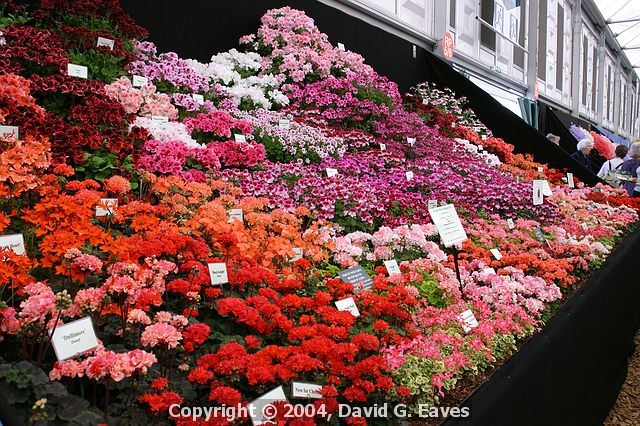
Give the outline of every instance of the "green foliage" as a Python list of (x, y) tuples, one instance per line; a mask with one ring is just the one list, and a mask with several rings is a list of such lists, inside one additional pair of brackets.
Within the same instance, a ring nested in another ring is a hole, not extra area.
[(87, 66), (88, 70), (88, 78), (102, 81), (106, 83), (110, 83), (122, 76), (127, 75), (123, 68), (122, 59), (109, 53), (92, 49), (84, 52), (76, 51), (69, 52), (70, 63)]
[(76, 172), (78, 179), (92, 179), (100, 181), (108, 178), (117, 172), (123, 170), (129, 173), (133, 173), (133, 167), (130, 155), (123, 161), (115, 154), (111, 152), (96, 151), (92, 153), (85, 153), (85, 163), (76, 167)]
[(428, 273), (423, 271), (419, 271), (422, 278), (422, 280), (418, 282), (412, 282), (412, 285), (418, 289), (420, 296), (427, 300), (429, 305), (441, 308), (445, 308), (450, 304), (444, 291), (439, 286), (439, 281), (437, 280)]
[(381, 219), (375, 219), (373, 223), (369, 223), (365, 222), (357, 216), (350, 216), (345, 214), (345, 210), (353, 206), (348, 204), (343, 200), (336, 200), (335, 207), (334, 222), (343, 228), (345, 233), (349, 233), (357, 231), (372, 232), (378, 229), (382, 224)]
[(0, 7), (0, 29), (6, 26), (17, 24), (23, 24), (28, 22), (29, 18), (27, 13), (20, 13), (12, 14), (7, 12), (5, 7)]

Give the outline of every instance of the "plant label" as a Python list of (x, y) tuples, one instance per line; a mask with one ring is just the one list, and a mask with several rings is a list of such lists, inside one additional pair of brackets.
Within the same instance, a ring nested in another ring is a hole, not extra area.
[(568, 174), (567, 172), (567, 178), (568, 186), (570, 189), (574, 189), (575, 187), (575, 182), (573, 177), (573, 173), (569, 172)]
[(434, 208), (438, 207), (438, 201), (436, 200), (428, 200), (428, 210), (430, 210)]
[(318, 399), (323, 397), (319, 392), (324, 386), (312, 383), (298, 382), (293, 381), (292, 384), (292, 396), (295, 398), (313, 398)]
[(507, 222), (509, 229), (515, 229), (515, 225), (513, 219), (509, 218), (508, 220), (507, 218)]
[(234, 134), (234, 138), (236, 142), (242, 142), (246, 143), (246, 139), (245, 135), (241, 134)]
[(210, 276), (211, 284), (214, 285), (220, 285), (228, 283), (228, 275), (226, 263), (209, 263), (208, 266)]
[(98, 47), (105, 46), (112, 50), (114, 49), (114, 44), (115, 46), (114, 40), (102, 37), (98, 37), (96, 46)]
[(58, 361), (63, 361), (69, 359), (98, 347), (98, 342), (91, 317), (86, 317), (58, 326), (51, 332), (51, 342)]
[(408, 171), (405, 173), (407, 181), (412, 181), (414, 178), (414, 173), (412, 171)]
[(110, 198), (101, 198), (100, 203), (96, 208), (95, 217), (103, 217), (115, 214), (115, 209), (118, 204), (118, 199)]
[(479, 151), (483, 151), (483, 145), (478, 145), (478, 149)]
[(89, 78), (88, 77), (88, 68), (85, 66), (78, 65), (69, 63), (67, 66), (67, 71), (69, 76), (85, 79)]
[(296, 247), (292, 249), (294, 252), (294, 257), (289, 261), (294, 262), (303, 258), (303, 249), (298, 247)]
[(16, 126), (8, 126), (0, 125), (0, 137), (14, 137), (15, 139), (19, 139), (19, 128)]
[(540, 166), (538, 166), (537, 169), (537, 171), (542, 173), (544, 172), (544, 168)]
[(488, 274), (492, 274), (496, 275), (497, 274), (494, 268), (486, 268), (482, 270), (483, 273)]
[(290, 120), (286, 119), (281, 119), (278, 121), (278, 125), (279, 129), (284, 130), (289, 130), (290, 128)]
[(354, 291), (357, 292), (363, 289), (370, 289), (373, 285), (373, 281), (370, 276), (366, 273), (360, 265), (356, 266), (339, 272), (338, 273), (339, 278), (346, 283), (350, 284), (354, 287)]
[(462, 322), (462, 326), (466, 334), (474, 328), (478, 326), (478, 322), (473, 313), (471, 310), (467, 310), (463, 312), (462, 312), (459, 317), (460, 318)]
[(459, 217), (453, 205), (448, 203), (447, 205), (430, 209), (429, 208), (429, 213), (437, 229), (443, 243), (446, 248), (462, 242), (468, 239)]
[(24, 255), (26, 251), (25, 246), (23, 234), (11, 234), (0, 236), (0, 249), (7, 249), (12, 251), (18, 255)]
[(337, 43), (337, 45), (338, 49), (342, 51), (346, 51), (345, 45), (342, 43), (341, 42)]
[(333, 177), (338, 175), (338, 170), (333, 168), (326, 168), (326, 172), (328, 177)]
[(247, 407), (252, 423), (254, 426), (266, 424), (273, 424), (271, 421), (274, 417), (276, 413), (275, 409), (272, 412), (271, 408), (275, 408), (272, 403), (281, 401), (284, 402), (288, 402), (282, 387), (281, 385), (256, 399), (250, 402)]
[(230, 223), (236, 220), (243, 222), (243, 210), (241, 209), (231, 209), (229, 212), (229, 221)]
[(456, 127), (456, 123), (454, 122), (451, 123), (451, 128), (455, 128)]
[(540, 243), (544, 243), (548, 241), (547, 240), (540, 228), (534, 228), (533, 231), (536, 238)]
[(552, 196), (553, 194), (550, 186), (547, 180), (543, 180), (543, 195), (546, 196)]
[(359, 317), (360, 315), (359, 311), (355, 303), (354, 299), (352, 297), (341, 300), (335, 302), (336, 308), (340, 311), (347, 311), (351, 313), (354, 317)]
[(533, 206), (542, 205), (544, 201), (543, 194), (543, 189), (544, 183), (543, 185), (544, 180), (533, 180), (532, 184), (533, 196)]
[(501, 252), (498, 249), (494, 248), (490, 250), (490, 251), (496, 260), (501, 260), (502, 256)]
[(407, 136), (407, 141), (410, 146), (413, 146), (415, 144), (416, 140), (416, 138), (408, 137)]
[(140, 87), (148, 85), (148, 78), (143, 76), (138, 75), (134, 75), (132, 79), (132, 83), (133, 87)]
[(401, 271), (397, 262), (394, 258), (390, 260), (386, 260), (385, 259), (384, 264), (387, 270), (389, 276), (401, 274)]
[(152, 121), (156, 123), (165, 124), (166, 124), (169, 122), (169, 118), (166, 116), (154, 116), (156, 115), (152, 116)]
[(485, 141), (487, 140), (487, 136), (486, 135), (482, 135), (481, 138), (484, 142)]
[(386, 144), (382, 143), (380, 143), (380, 149), (381, 151), (385, 151), (386, 149)]
[(203, 95), (194, 93), (192, 96), (194, 100), (195, 101), (200, 105), (204, 104), (205, 100)]

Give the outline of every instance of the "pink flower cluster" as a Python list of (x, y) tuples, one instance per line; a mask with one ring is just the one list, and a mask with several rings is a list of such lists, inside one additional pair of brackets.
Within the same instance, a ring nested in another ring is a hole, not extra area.
[(137, 58), (129, 66), (129, 73), (144, 76), (154, 81), (157, 86), (161, 84), (166, 85), (167, 83), (180, 91), (195, 93), (207, 92), (210, 89), (206, 79), (197, 73), (191, 68), (186, 60), (179, 58), (177, 54), (173, 52), (165, 53), (158, 55), (156, 46), (150, 42), (139, 42), (136, 44)]
[(139, 88), (135, 88), (127, 77), (123, 76), (112, 83), (105, 86), (105, 91), (108, 96), (115, 100), (119, 101), (128, 114), (138, 114), (149, 117), (154, 116), (165, 116), (172, 120), (178, 118), (178, 112), (171, 102), (171, 98), (166, 94), (157, 92), (155, 86), (150, 83)]
[(207, 135), (207, 142), (215, 140), (222, 141), (232, 139), (234, 133), (245, 135), (251, 134), (253, 130), (251, 125), (245, 121), (236, 119), (224, 112), (219, 111), (203, 114), (199, 114), (194, 118), (186, 118), (183, 122), (187, 129), (192, 132), (198, 131)]
[(245, 36), (240, 39), (240, 43), (248, 45), (249, 49), (262, 53), (262, 69), (264, 74), (272, 74), (281, 82), (312, 82), (332, 76), (370, 75), (374, 73), (373, 69), (364, 63), (364, 59), (359, 55), (350, 51), (346, 52), (332, 46), (329, 42), (327, 35), (323, 33), (315, 26), (314, 21), (299, 10), (284, 7), (279, 9), (273, 9), (266, 12), (261, 19), (261, 25), (256, 34)]
[(140, 341), (143, 346), (151, 346), (153, 347), (160, 344), (167, 345), (168, 348), (175, 348), (182, 339), (182, 335), (177, 328), (172, 325), (162, 322), (148, 325), (142, 333)]
[(64, 257), (67, 260), (71, 262), (73, 266), (77, 267), (80, 271), (87, 272), (97, 272), (102, 270), (103, 263), (97, 256), (82, 253), (79, 249), (72, 248), (68, 250)]
[(144, 375), (152, 365), (156, 363), (157, 359), (154, 354), (138, 349), (123, 353), (117, 353), (107, 350), (102, 345), (95, 350), (94, 355), (88, 356), (82, 361), (77, 361), (72, 359), (56, 363), (53, 367), (49, 374), (50, 380), (59, 380), (64, 377), (72, 378), (85, 376), (90, 379), (95, 380), (100, 380), (111, 379), (117, 382), (131, 376), (137, 372)]
[(206, 172), (214, 172), (220, 169), (221, 166), (218, 154), (216, 152), (216, 144), (211, 144), (206, 147), (191, 148), (181, 142), (175, 141), (169, 141), (163, 142), (156, 140), (148, 140), (142, 148), (140, 158), (137, 165), (138, 169), (143, 170), (160, 173), (180, 176), (188, 180), (199, 181), (203, 181), (206, 177)]
[(401, 103), (400, 95), (396, 84), (383, 77), (375, 75), (357, 75), (359, 76), (337, 78), (332, 77), (313, 83), (305, 85), (292, 85), (287, 88), (288, 95), (292, 100), (292, 106), (302, 111), (303, 115), (307, 109), (316, 110), (331, 123), (341, 125), (348, 128), (359, 128), (371, 132), (373, 123), (389, 115), (393, 109), (400, 107)]
[(253, 167), (265, 160), (265, 150), (263, 145), (259, 144), (242, 142), (238, 142), (234, 140), (230, 140), (225, 142), (215, 142), (208, 145), (208, 148), (212, 149), (218, 156), (223, 167), (235, 167), (242, 168)]
[(361, 232), (355, 232), (336, 238), (333, 254), (334, 261), (342, 267), (348, 267), (353, 266), (361, 260), (376, 261), (393, 259), (396, 254), (411, 251), (417, 256), (430, 259), (437, 262), (446, 261), (446, 255), (433, 240), (437, 240), (438, 234), (434, 224), (421, 225), (400, 226), (393, 229), (383, 226), (376, 232), (372, 234)]

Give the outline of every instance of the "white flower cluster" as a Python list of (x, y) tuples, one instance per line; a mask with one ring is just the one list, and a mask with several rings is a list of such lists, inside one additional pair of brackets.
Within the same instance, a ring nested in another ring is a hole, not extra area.
[(289, 99), (279, 89), (279, 83), (273, 75), (259, 75), (261, 68), (261, 58), (259, 54), (251, 52), (247, 53), (238, 52), (235, 48), (231, 50), (216, 55), (211, 58), (211, 62), (204, 64), (194, 60), (188, 60), (189, 65), (199, 74), (207, 79), (211, 83), (217, 83), (223, 86), (224, 94), (242, 109), (264, 108), (268, 109), (288, 105)]
[(201, 145), (191, 137), (190, 133), (182, 123), (176, 122), (160, 123), (148, 118), (141, 117), (137, 117), (133, 125), (145, 128), (153, 137), (156, 140), (164, 142), (169, 141), (179, 141), (184, 143), (187, 147), (194, 148), (201, 148)]
[(492, 167), (497, 167), (502, 164), (499, 158), (495, 155), (482, 150), (483, 151), (479, 150), (478, 146), (471, 143), (468, 140), (457, 138), (456, 137), (455, 141), (462, 145), (466, 151), (476, 154), (482, 157), (486, 164)]

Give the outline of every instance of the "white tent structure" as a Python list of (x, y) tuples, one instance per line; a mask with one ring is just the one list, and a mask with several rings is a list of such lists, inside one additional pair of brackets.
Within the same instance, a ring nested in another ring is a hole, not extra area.
[(640, 0), (623, 0), (619, 1), (603, 0), (594, 0), (597, 5), (620, 46), (639, 75), (640, 75)]

